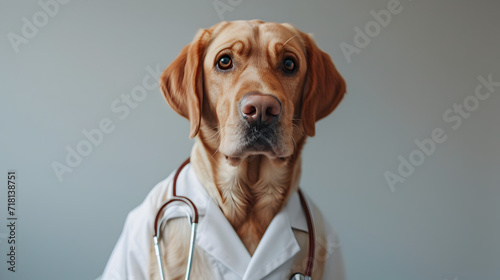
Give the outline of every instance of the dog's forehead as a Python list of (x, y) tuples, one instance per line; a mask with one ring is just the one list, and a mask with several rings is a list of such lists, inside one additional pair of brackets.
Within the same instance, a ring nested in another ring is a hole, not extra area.
[(283, 24), (271, 22), (264, 22), (256, 20), (251, 21), (243, 21), (225, 22), (216, 26), (212, 35), (211, 47), (213, 48), (237, 41), (242, 41), (247, 44), (264, 44), (277, 43), (293, 45), (297, 48), (303, 49), (301, 39), (296, 28), (289, 24)]

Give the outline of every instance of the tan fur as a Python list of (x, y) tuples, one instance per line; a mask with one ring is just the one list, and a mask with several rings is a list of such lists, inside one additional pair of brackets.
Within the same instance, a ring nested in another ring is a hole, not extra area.
[[(197, 138), (190, 157), (193, 167), (202, 184), (236, 231), (249, 253), (253, 254), (269, 223), (285, 204), (290, 194), (297, 190), (300, 177), (301, 163), (300, 155), (307, 136), (315, 136), (315, 122), (331, 113), (341, 100), (345, 92), (345, 83), (328, 56), (317, 47), (311, 37), (288, 24), (267, 23), (260, 21), (221, 22), (208, 29), (199, 31), (192, 43), (185, 47), (174, 61), (164, 72), (160, 80), (162, 90), (168, 102), (176, 112), (190, 120), (191, 128), (190, 136)], [(244, 96), (252, 92), (272, 95), (281, 102), (282, 110), (276, 132), (279, 141), (272, 150), (260, 153), (247, 151), (242, 147), (243, 127), (238, 105)], [(187, 223), (181, 224), (177, 221), (170, 221), (168, 225), (168, 241), (166, 250), (175, 257), (165, 256), (166, 262), (173, 272), (172, 279), (181, 279), (185, 265), (187, 246), (186, 240), (180, 241), (185, 231), (189, 231)], [(215, 68), (217, 61), (224, 53), (230, 53), (235, 67), (231, 72), (223, 73)], [(280, 67), (282, 61), (288, 54), (296, 59), (298, 70), (294, 75), (284, 75)], [(209, 267), (196, 254), (193, 279), (210, 279), (205, 277), (198, 278), (194, 276)]]

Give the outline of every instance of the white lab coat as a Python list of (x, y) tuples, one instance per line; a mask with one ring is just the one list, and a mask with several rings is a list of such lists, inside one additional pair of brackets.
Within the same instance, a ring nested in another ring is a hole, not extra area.
[[(307, 221), (297, 193), (293, 193), (286, 205), (274, 218), (267, 229), (252, 257), (248, 252), (234, 230), (221, 211), (209, 196), (199, 181), (192, 167), (189, 163), (180, 173), (177, 184), (177, 195), (189, 197), (196, 205), (200, 215), (196, 238), (197, 249), (205, 250), (204, 255), (208, 256), (215, 279), (233, 280), (278, 279), (289, 279), (291, 271), (304, 273), (306, 258), (302, 257), (308, 252), (307, 239), (302, 237), (300, 245), (297, 238), (301, 232), (307, 232)], [(171, 190), (173, 174), (156, 185), (141, 204), (129, 213), (122, 232), (103, 273), (101, 280), (145, 280), (149, 278), (149, 267), (150, 257), (154, 223), (156, 212), (166, 197), (172, 197)], [(308, 200), (315, 224), (322, 223), (325, 230), (325, 243), (316, 246), (316, 258), (325, 260), (323, 279), (334, 280), (345, 280), (340, 248), (336, 235), (330, 226), (324, 221), (319, 221), (321, 216), (314, 205)], [(302, 258), (297, 260), (300, 250)], [(295, 271), (299, 265), (301, 270)]]

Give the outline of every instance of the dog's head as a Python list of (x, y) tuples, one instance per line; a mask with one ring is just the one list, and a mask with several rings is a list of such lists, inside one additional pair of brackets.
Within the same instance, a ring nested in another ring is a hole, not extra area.
[(315, 136), (315, 122), (331, 113), (343, 98), (345, 91), (345, 82), (336, 69), (329, 56), (318, 48), (311, 37), (288, 24), (268, 23), (255, 20), (250, 21), (222, 22), (208, 29), (200, 30), (192, 42), (184, 48), (179, 55), (164, 72), (160, 79), (161, 88), (170, 106), (178, 113), (190, 120), (190, 137), (199, 136), (201, 141), (214, 152), (224, 156), (232, 165), (236, 165), (243, 159), (251, 155), (262, 154), (277, 162), (285, 162), (297, 152), (297, 143), (303, 143), (306, 136)]

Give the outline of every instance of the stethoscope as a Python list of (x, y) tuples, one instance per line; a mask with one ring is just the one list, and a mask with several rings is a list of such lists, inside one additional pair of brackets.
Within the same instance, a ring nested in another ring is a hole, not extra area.
[[(163, 203), (156, 214), (154, 226), (154, 236), (153, 236), (155, 251), (157, 258), (161, 280), (165, 280), (161, 255), (161, 250), (159, 242), (162, 224), (168, 220), (171, 213), (166, 211), (169, 206), (173, 206), (177, 203), (181, 203), (187, 205), (189, 210), (182, 208), (185, 212), (191, 224), (191, 233), (188, 260), (186, 271), (185, 280), (189, 280), (191, 271), (194, 246), (196, 235), (196, 230), (198, 222), (198, 211), (196, 206), (189, 198), (182, 196), (177, 196), (176, 191), (178, 177), (181, 171), (190, 161), (189, 157), (177, 170), (174, 176), (172, 191), (173, 197)], [(305, 212), (309, 234), (309, 251), (307, 265), (305, 273), (295, 273), (291, 276), (291, 280), (311, 280), (312, 271), (314, 262), (315, 244), (315, 235), (313, 222), (310, 211), (304, 196), (299, 188), (298, 192), (301, 204)]]

